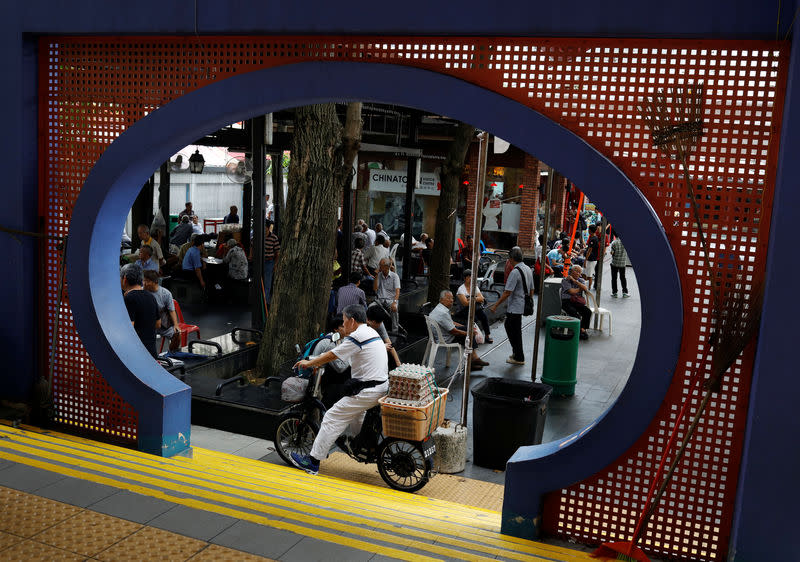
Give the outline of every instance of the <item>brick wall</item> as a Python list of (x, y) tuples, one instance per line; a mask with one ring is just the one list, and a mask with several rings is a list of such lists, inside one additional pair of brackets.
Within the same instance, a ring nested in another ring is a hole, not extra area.
[(540, 165), (538, 160), (525, 153), (522, 181), (520, 223), (517, 245), (521, 247), (523, 251), (535, 249), (535, 233), (537, 229), (537, 223), (539, 200)]

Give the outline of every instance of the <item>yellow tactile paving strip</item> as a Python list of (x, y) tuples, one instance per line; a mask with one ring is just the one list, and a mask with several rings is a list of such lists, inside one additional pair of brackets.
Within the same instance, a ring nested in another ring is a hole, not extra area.
[[(502, 509), (503, 493), (502, 485), (470, 479), (455, 475), (438, 474), (418, 493), (431, 498), (454, 502), (461, 504), (498, 512)], [(326, 475), (380, 487), (386, 487), (385, 483), (381, 478), (376, 465), (359, 463), (343, 453), (335, 452), (327, 459), (321, 463), (321, 471)]]
[(0, 486), (0, 525), (13, 531), (0, 531), (0, 560), (7, 562), (98, 560), (109, 562), (126, 561), (225, 561), (270, 560), (243, 552), (99, 513)]
[(190, 507), (209, 511), (335, 543), (404, 560), (437, 559), (489, 560), (499, 557), (514, 560), (559, 560), (572, 562), (591, 560), (586, 553), (502, 535), (499, 531), (500, 516), (498, 512), (321, 475), (313, 477), (289, 467), (260, 462), (197, 448), (192, 458), (181, 457), (165, 459), (68, 435), (40, 431), (35, 428), (13, 428), (0, 426), (0, 458), (162, 499)]

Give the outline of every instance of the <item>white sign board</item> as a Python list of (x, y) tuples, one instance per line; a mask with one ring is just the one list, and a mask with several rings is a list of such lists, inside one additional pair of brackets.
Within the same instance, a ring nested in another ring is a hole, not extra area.
[[(369, 179), (369, 190), (398, 193), (405, 193), (408, 179), (406, 171), (390, 170), (370, 170)], [(419, 195), (440, 196), (440, 181), (438, 175), (431, 173), (426, 173), (422, 172), (419, 178), (419, 186), (414, 190), (415, 195)]]

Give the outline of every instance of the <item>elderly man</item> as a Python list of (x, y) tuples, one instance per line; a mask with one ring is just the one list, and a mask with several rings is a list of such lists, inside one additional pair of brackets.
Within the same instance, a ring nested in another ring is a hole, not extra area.
[(184, 215), (180, 220), (180, 224), (173, 230), (170, 236), (170, 243), (180, 247), (182, 245), (188, 241), (192, 233), (193, 229), (191, 222), (191, 217)]
[(343, 329), (347, 335), (339, 345), (317, 357), (297, 362), (293, 367), (304, 369), (322, 366), (337, 359), (350, 362), (351, 368), (351, 375), (353, 382), (349, 395), (342, 398), (326, 411), (309, 455), (291, 454), (293, 462), (296, 466), (311, 474), (318, 474), (320, 461), (328, 456), (328, 452), (338, 437), (349, 427), (352, 434), (356, 435), (360, 430), (366, 411), (378, 404), (378, 399), (385, 395), (388, 389), (388, 358), (385, 346), (377, 332), (366, 324), (366, 310), (359, 305), (350, 305), (343, 310)]
[(173, 297), (170, 291), (159, 285), (159, 278), (157, 272), (149, 270), (143, 273), (143, 285), (145, 290), (151, 294), (157, 303), (160, 325), (155, 332), (163, 338), (169, 340), (169, 351), (175, 351), (179, 349), (181, 340), (180, 327), (175, 309)]
[(382, 223), (376, 223), (375, 228), (376, 235), (380, 235), (384, 237), (385, 240), (389, 240), (389, 238), (390, 238), (388, 234), (384, 229)]
[[(155, 239), (151, 237), (149, 226), (142, 224), (137, 227), (137, 232), (138, 236), (141, 241), (142, 246), (147, 245), (151, 247), (154, 260), (159, 266), (165, 263), (162, 250), (160, 244)], [(139, 259), (139, 253), (132, 254), (133, 259)]]
[(355, 238), (353, 241), (353, 248), (351, 254), (351, 272), (360, 272), (365, 279), (372, 280), (373, 278), (366, 265), (363, 250), (365, 242), (363, 238)]
[(566, 315), (581, 319), (580, 339), (584, 340), (588, 340), (588, 329), (592, 313), (591, 309), (587, 307), (583, 292), (588, 292), (589, 288), (581, 282), (582, 267), (576, 265), (569, 268), (569, 275), (562, 280), (560, 293), (561, 299), (561, 305)]
[[(439, 304), (432, 310), (428, 316), (438, 324), (442, 332), (443, 337), (446, 343), (458, 342), (464, 345), (467, 335), (466, 328), (464, 325), (455, 323), (451, 316), (450, 310), (454, 301), (453, 293), (447, 289), (440, 292)], [(489, 363), (480, 359), (476, 351), (477, 345), (473, 344), (473, 349), (470, 358), (472, 370), (479, 370)]]
[(121, 286), (124, 296), (124, 302), (131, 322), (136, 333), (147, 350), (153, 357), (157, 357), (156, 344), (156, 329), (160, 328), (160, 323), (157, 304), (154, 298), (144, 290), (142, 285), (143, 279), (142, 270), (134, 264), (128, 264), (120, 269)]
[[(468, 314), (469, 304), (471, 293), (471, 270), (465, 270), (463, 275), (464, 279), (464, 283), (457, 289), (456, 298), (460, 307), (460, 311), (454, 316), (460, 320), (466, 320)], [(475, 308), (475, 321), (479, 323), (485, 334), (485, 343), (490, 344), (494, 342), (490, 335), (490, 323), (482, 306), (485, 302), (485, 298), (477, 286), (475, 292), (476, 307)]]
[(357, 304), (366, 307), (367, 306), (365, 293), (359, 286), (363, 275), (359, 272), (351, 272), (349, 278), (349, 283), (339, 288), (337, 295), (337, 308), (336, 313), (341, 314), (345, 307), (352, 305)]
[(512, 354), (505, 362), (516, 365), (525, 365), (525, 360), (522, 339), (522, 332), (521, 323), (524, 310), (524, 299), (526, 292), (533, 298), (533, 275), (531, 270), (523, 261), (522, 249), (516, 246), (509, 251), (509, 260), (513, 262), (512, 270), (506, 280), (504, 292), (490, 309), (494, 313), (504, 300), (509, 300), (504, 324), (509, 341), (512, 347)]
[(196, 236), (192, 242), (192, 247), (187, 250), (182, 262), (182, 268), (181, 273), (185, 279), (191, 279), (196, 278), (203, 289), (206, 285), (204, 280), (203, 271), (205, 268), (205, 264), (202, 260), (202, 255), (200, 249), (203, 245), (204, 241), (204, 236)]
[(386, 257), (379, 261), (379, 270), (373, 282), (373, 289), (376, 295), (376, 300), (390, 312), (392, 323), (392, 329), (397, 331), (399, 324), (399, 317), (398, 310), (400, 291), (400, 280), (398, 275), (390, 269), (391, 262), (390, 258)]
[(184, 216), (188, 216), (191, 219), (195, 214), (193, 210), (192, 203), (190, 202), (186, 202), (185, 204), (185, 208), (184, 210), (180, 212), (178, 216), (179, 220)]
[(144, 245), (140, 248), (139, 255), (139, 259), (134, 263), (140, 267), (144, 271), (153, 271), (158, 273), (159, 269), (159, 265), (152, 259), (152, 247), (149, 245)]
[(373, 274), (378, 270), (380, 261), (384, 258), (389, 258), (389, 251), (384, 244), (384, 239), (382, 235), (376, 235), (375, 244), (369, 247), (364, 250), (364, 255), (368, 269)]
[(204, 232), (203, 228), (199, 223), (199, 218), (197, 215), (193, 215), (191, 218), (192, 229), (192, 233), (201, 235), (205, 233)]

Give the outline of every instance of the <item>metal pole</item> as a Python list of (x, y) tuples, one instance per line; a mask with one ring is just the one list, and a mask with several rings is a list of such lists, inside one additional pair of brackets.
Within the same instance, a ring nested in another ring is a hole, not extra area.
[(403, 266), (402, 279), (404, 282), (412, 279), (411, 263), (413, 232), (412, 234), (413, 209), (414, 191), (418, 187), (419, 179), (419, 172), (421, 161), (420, 157), (408, 157), (407, 164), (407, 181), (405, 201), (405, 210), (404, 217), (405, 221), (403, 239), (404, 239), (403, 250)]
[(475, 298), (477, 285), (477, 272), (480, 256), (481, 218), (483, 205), (484, 189), (486, 181), (488, 150), (488, 133), (482, 132), (478, 135), (479, 143), (479, 158), (474, 213), (471, 286), (470, 292), (468, 318), (466, 328), (466, 334), (464, 356), (464, 378), (462, 392), (461, 425), (466, 426), (469, 398), (469, 389), (471, 374), (471, 364), (470, 359), (474, 336), (473, 328), (475, 313), (476, 302)]
[(545, 275), (545, 260), (547, 248), (547, 234), (550, 224), (550, 205), (554, 180), (554, 171), (551, 167), (548, 174), (546, 197), (546, 210), (543, 227), (545, 234), (543, 238), (542, 253), (540, 263), (540, 274), (536, 312), (536, 317), (534, 343), (532, 355), (531, 378), (532, 382), (536, 382), (536, 377), (540, 334), (543, 297), (543, 290)]
[[(603, 263), (605, 253), (605, 249), (607, 222), (605, 215), (602, 216), (601, 223), (601, 239), (598, 248), (598, 259), (595, 272), (596, 276), (595, 286), (596, 296), (596, 303), (598, 307), (600, 306), (602, 283)], [(597, 318), (595, 318), (595, 322), (597, 322)]]
[[(253, 238), (251, 242), (253, 261), (253, 276), (251, 286), (251, 303), (257, 303), (262, 302), (261, 291), (264, 267), (265, 216), (266, 190), (265, 164), (266, 156), (264, 143), (266, 118), (262, 116), (251, 119), (251, 156), (253, 164), (253, 171), (251, 180), (252, 186), (253, 214)], [(259, 329), (263, 328), (263, 323), (260, 307), (252, 306), (252, 327)]]
[(169, 160), (161, 164), (159, 172), (160, 181), (159, 185), (158, 206), (162, 216), (165, 222), (164, 235), (161, 240), (162, 251), (164, 256), (169, 255), (170, 220), (169, 213), (170, 187), (170, 183)]

